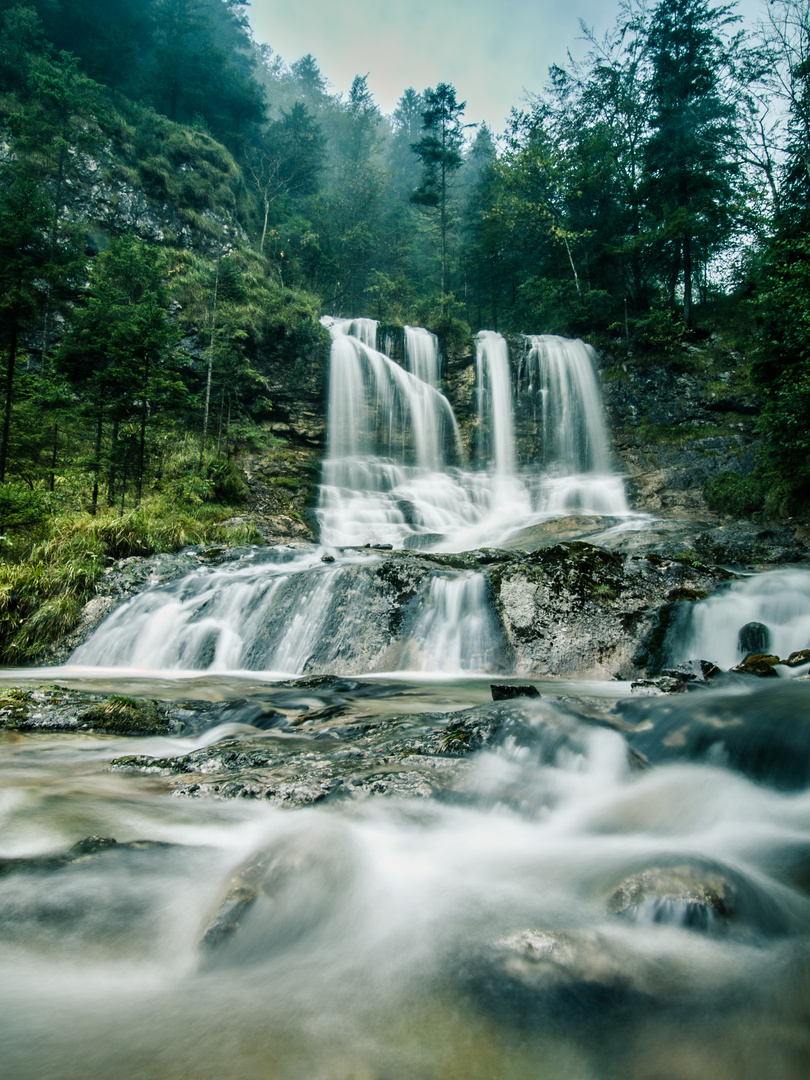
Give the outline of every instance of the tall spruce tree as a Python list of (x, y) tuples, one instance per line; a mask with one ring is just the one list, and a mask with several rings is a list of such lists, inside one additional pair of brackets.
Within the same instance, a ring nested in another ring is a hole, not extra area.
[(653, 217), (657, 234), (657, 245), (672, 296), (679, 278), (683, 289), (683, 322), (690, 326), (696, 257), (706, 263), (728, 240), (734, 228), (734, 192), (739, 173), (739, 128), (737, 121), (740, 82), (737, 65), (740, 37), (729, 35), (729, 28), (738, 21), (730, 6), (711, 7), (709, 0), (659, 0), (650, 21), (648, 45), (652, 70), (647, 95), (652, 131), (646, 146), (645, 164), (648, 213)]
[(423, 164), (422, 181), (412, 197), (419, 204), (436, 209), (440, 241), (440, 286), (443, 298), (447, 290), (447, 243), (450, 224), (450, 208), (453, 178), (463, 164), (462, 148), (464, 126), (461, 121), (467, 102), (457, 102), (455, 87), (446, 83), (439, 83), (435, 89), (428, 88), (424, 93), (425, 107), (423, 114), (423, 136), (411, 147)]

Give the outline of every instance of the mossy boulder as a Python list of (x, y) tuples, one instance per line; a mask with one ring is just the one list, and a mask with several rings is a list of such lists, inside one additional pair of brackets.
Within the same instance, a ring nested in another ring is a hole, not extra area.
[(78, 717), (79, 726), (96, 732), (119, 735), (150, 735), (165, 734), (170, 731), (170, 722), (156, 701), (139, 701), (126, 697), (115, 696), (90, 707)]

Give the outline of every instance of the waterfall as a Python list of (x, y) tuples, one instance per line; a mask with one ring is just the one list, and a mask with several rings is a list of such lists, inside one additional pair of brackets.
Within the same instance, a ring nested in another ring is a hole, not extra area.
[(622, 517), (629, 514), (622, 480), (611, 471), (607, 436), (602, 412), (601, 397), (594, 369), (595, 350), (581, 341), (564, 339), (553, 335), (526, 335), (525, 350), (517, 372), (517, 403), (528, 409), (533, 423), (537, 458), (542, 471), (540, 504), (549, 517), (577, 513)]
[(624, 517), (629, 514), (621, 478), (611, 473), (592, 350), (582, 343), (551, 337), (527, 338), (527, 350), (516, 379), (517, 408), (532, 411), (544, 440), (536, 455), (519, 469), (516, 465), (513, 392), (508, 346), (502, 335), (486, 330), (476, 336), (477, 469), (466, 469), (458, 424), (449, 400), (441, 393), (439, 348), (436, 336), (419, 327), (404, 328), (404, 367), (378, 350), (378, 323), (369, 319), (323, 319), (332, 336), (327, 447), (318, 510), (322, 542), (339, 547), (372, 543), (436, 550), (464, 550), (483, 545), (497, 546), (518, 530), (548, 518), (577, 513)]
[(408, 669), (450, 673), (477, 671), (509, 672), (510, 667), (490, 605), (486, 578), (480, 573), (427, 571), (414, 585), (414, 595), (401, 601), (381, 596), (387, 572), (379, 555), (343, 555), (333, 562), (322, 563), (319, 551), (296, 554), (275, 549), (221, 568), (204, 567), (182, 579), (141, 593), (119, 607), (72, 657), (73, 664), (109, 668), (222, 672), (238, 670), (258, 671), (295, 676), (305, 672), (344, 674)]
[[(675, 664), (692, 659), (710, 660), (725, 670), (738, 664), (747, 652), (765, 652), (785, 658), (792, 652), (810, 648), (810, 571), (799, 569), (781, 569), (745, 578), (704, 600), (684, 606), (682, 617), (670, 631), (668, 663)], [(747, 649), (742, 629), (753, 624), (761, 626), (759, 647)], [(793, 669), (793, 674), (801, 673), (805, 669)], [(789, 674), (791, 669), (783, 669), (782, 674)]]
[(459, 429), (450, 403), (432, 382), (438, 378), (438, 353), (436, 339), (425, 331), (406, 334), (410, 372), (367, 343), (376, 337), (376, 323), (372, 320), (325, 321), (333, 338), (330, 357), (329, 422), (318, 513), (323, 541), (340, 547), (381, 541), (401, 548), (409, 536), (444, 536), (448, 462), (460, 452)]
[(599, 389), (594, 371), (594, 350), (579, 340), (573, 341), (550, 335), (526, 336), (527, 351), (520, 368), (518, 378), (519, 392), (528, 396), (533, 404), (539, 403), (542, 438), (542, 463), (546, 468), (555, 467), (569, 474), (609, 472), (609, 457)]
[(479, 439), (484, 461), (493, 461), (496, 472), (501, 476), (512, 476), (515, 468), (511, 384), (508, 349), (506, 342), (501, 335), (491, 331), (481, 331), (476, 338), (476, 361)]

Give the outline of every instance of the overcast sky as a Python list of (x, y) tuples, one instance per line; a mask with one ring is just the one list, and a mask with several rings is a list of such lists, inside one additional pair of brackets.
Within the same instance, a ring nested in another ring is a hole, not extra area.
[[(413, 85), (418, 91), (442, 81), (454, 84), (459, 99), (467, 102), (466, 120), (486, 123), (497, 132), (502, 131), (511, 106), (520, 106), (525, 91), (539, 92), (545, 83), (549, 64), (565, 62), (569, 48), (576, 57), (584, 53), (578, 21), (582, 19), (601, 36), (615, 20), (619, 0), (252, 0), (248, 13), (256, 41), (267, 43), (288, 63), (310, 52), (335, 90), (347, 92), (355, 75), (369, 73), (368, 85), (384, 112), (391, 113), (404, 89)], [(765, 0), (740, 0), (739, 9), (751, 25)]]

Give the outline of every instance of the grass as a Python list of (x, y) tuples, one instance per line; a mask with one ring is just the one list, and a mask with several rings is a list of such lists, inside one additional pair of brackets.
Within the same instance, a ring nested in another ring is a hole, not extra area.
[(0, 663), (19, 664), (35, 659), (45, 648), (78, 626), (84, 603), (92, 597), (105, 569), (118, 559), (176, 551), (194, 544), (262, 543), (261, 534), (250, 524), (230, 528), (221, 523), (239, 511), (232, 505), (205, 503), (183, 510), (172, 493), (152, 495), (140, 507), (121, 514), (110, 508), (100, 509), (94, 517), (85, 512), (70, 512), (57, 508), (53, 514), (47, 497), (41, 497), (38, 518), (3, 538), (5, 558), (0, 563)]

